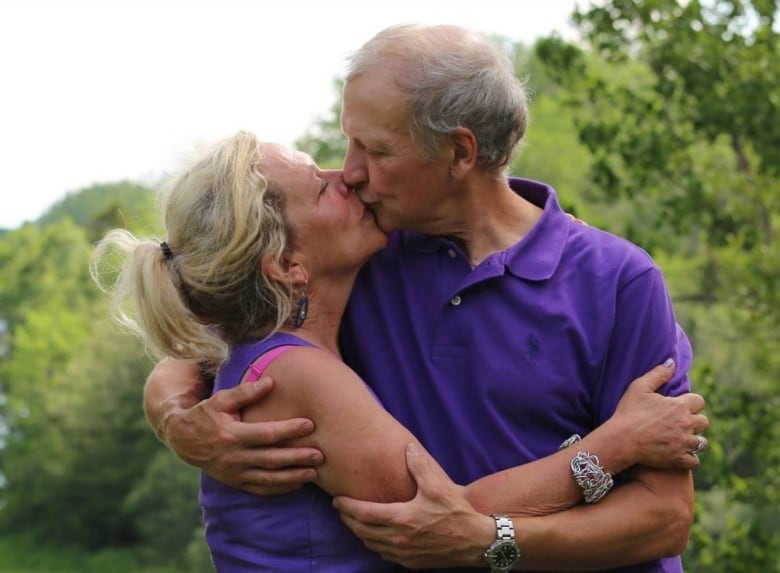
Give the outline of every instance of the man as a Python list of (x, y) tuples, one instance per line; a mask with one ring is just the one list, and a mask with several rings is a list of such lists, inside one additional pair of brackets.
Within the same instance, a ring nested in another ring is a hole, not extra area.
[[(631, 565), (630, 571), (682, 571), (679, 554), (685, 546), (692, 519), (693, 492), (690, 472), (699, 460), (689, 453), (674, 470), (637, 468), (602, 499), (612, 482), (592, 456), (572, 448), (573, 476), (590, 502), (552, 515), (490, 517), (479, 514), (464, 500), (461, 484), (546, 455), (572, 434), (585, 434), (612, 414), (629, 381), (672, 355), (679, 368), (664, 392), (685, 393), (691, 347), (677, 326), (661, 273), (645, 253), (623, 240), (572, 221), (562, 212), (549, 186), (526, 180), (505, 180), (503, 173), (526, 129), (525, 93), (508, 60), (486, 41), (461, 28), (403, 26), (382, 31), (353, 56), (344, 90), (342, 128), (349, 141), (343, 176), (373, 212), (379, 225), (391, 234), (389, 247), (366, 265), (353, 292), (343, 328), (342, 346), (345, 359), (371, 385), (386, 408), (415, 434), (443, 467), (445, 474), (423, 453), (411, 451), (407, 462), (418, 483), (418, 497), (405, 504), (380, 505), (337, 497), (335, 503), (344, 519), (369, 548), (410, 568), (490, 567), (494, 570), (593, 570)], [(149, 379), (145, 400), (148, 419), (181, 457), (232, 484), (260, 493), (284, 492), (312, 475), (312, 467), (285, 469), (277, 474), (258, 469), (231, 471), (230, 464), (245, 468), (258, 452), (263, 468), (316, 464), (318, 452), (304, 449), (248, 450), (240, 444), (264, 446), (308, 431), (307, 421), (293, 420), (257, 430), (233, 421), (242, 405), (268, 391), (270, 384), (200, 403), (203, 387), (183, 377), (181, 364), (161, 363)], [(707, 443), (696, 435), (707, 427), (701, 415), (692, 427), (688, 450), (698, 453)], [(698, 396), (669, 399), (670, 407), (699, 411), (704, 404)], [(506, 483), (495, 495), (510, 495), (524, 484)], [(228, 458), (219, 458), (218, 446), (237, 445)]]

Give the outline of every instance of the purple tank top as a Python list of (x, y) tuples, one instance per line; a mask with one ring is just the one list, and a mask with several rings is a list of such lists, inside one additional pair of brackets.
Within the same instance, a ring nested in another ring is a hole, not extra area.
[[(332, 508), (330, 495), (315, 485), (305, 485), (297, 491), (277, 496), (257, 496), (231, 488), (201, 473), (200, 499), (206, 531), (206, 538), (216, 570), (220, 573), (256, 573), (261, 571), (343, 573), (405, 571), (397, 565), (384, 561), (375, 553), (368, 551), (341, 521), (337, 512)], [(262, 355), (281, 346), (314, 346), (293, 335), (278, 333), (261, 342), (239, 345), (233, 348), (228, 359), (217, 374), (213, 392), (233, 387), (239, 384), (250, 365)]]

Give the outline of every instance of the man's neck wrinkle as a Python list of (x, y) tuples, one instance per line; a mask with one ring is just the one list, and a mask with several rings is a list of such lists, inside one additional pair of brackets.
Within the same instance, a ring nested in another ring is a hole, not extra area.
[(493, 196), (490, 201), (485, 200), (475, 201), (464, 209), (469, 209), (454, 232), (447, 235), (468, 255), (472, 266), (475, 266), (494, 253), (503, 251), (515, 245), (526, 236), (541, 216), (541, 210), (513, 192), (508, 187), (497, 196)]

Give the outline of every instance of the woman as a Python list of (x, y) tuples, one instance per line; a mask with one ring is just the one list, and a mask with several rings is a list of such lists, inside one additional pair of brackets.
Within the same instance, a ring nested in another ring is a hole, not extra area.
[[(341, 361), (336, 335), (349, 294), (360, 266), (387, 242), (370, 213), (342, 181), (340, 172), (319, 170), (309, 156), (274, 144), (258, 142), (252, 134), (241, 132), (221, 143), (178, 177), (164, 190), (162, 212), (168, 239), (164, 242), (137, 239), (124, 230), (113, 230), (97, 245), (90, 268), (97, 283), (113, 293), (118, 321), (132, 328), (155, 354), (199, 361), (216, 376), (213, 393), (268, 374), (276, 381), (274, 393), (242, 413), (247, 421), (311, 418), (316, 432), (294, 444), (319, 448), (326, 456), (315, 484), (284, 495), (261, 497), (232, 489), (203, 474), (200, 495), (209, 546), (217, 571), (389, 571), (398, 568), (368, 551), (341, 522), (330, 501), (333, 494), (377, 501), (404, 501), (413, 498), (416, 487), (406, 468), (404, 449), (416, 439), (383, 409), (366, 385)], [(469, 500), (482, 512), (545, 513), (559, 510), (580, 502), (583, 497), (568, 468), (571, 455), (562, 452), (524, 466), (481, 479), (467, 486)], [(580, 442), (592, 452), (604, 452), (603, 469), (616, 473), (636, 463), (652, 463), (674, 453), (654, 424), (664, 414), (636, 401), (630, 390), (613, 418)], [(506, 499), (503, 507), (489, 507), (485, 493), (509, 481), (526, 484), (524, 500)], [(107, 288), (99, 270), (117, 248), (128, 257), (116, 282)], [(617, 438), (627, 447), (613, 447)]]

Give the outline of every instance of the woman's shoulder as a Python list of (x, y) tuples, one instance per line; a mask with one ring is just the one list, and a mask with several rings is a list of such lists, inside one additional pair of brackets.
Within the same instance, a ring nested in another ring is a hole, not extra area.
[(308, 382), (330, 376), (334, 374), (344, 375), (344, 371), (352, 372), (350, 368), (335, 354), (314, 344), (308, 343), (304, 344), (285, 345), (284, 351), (279, 353), (268, 366), (269, 376), (273, 373), (277, 376), (291, 377), (302, 382)]

